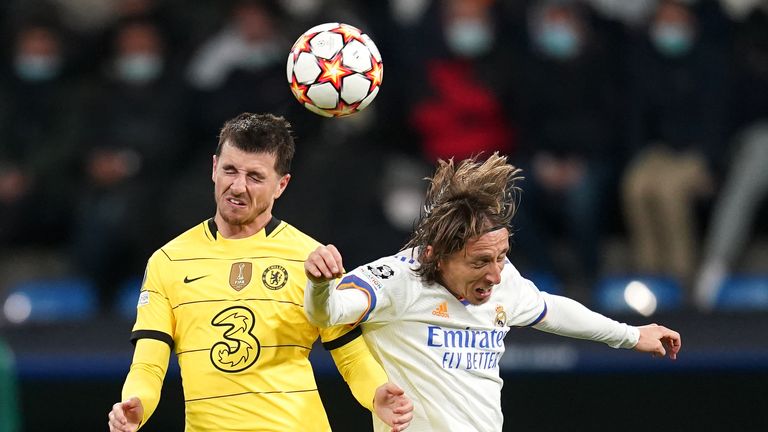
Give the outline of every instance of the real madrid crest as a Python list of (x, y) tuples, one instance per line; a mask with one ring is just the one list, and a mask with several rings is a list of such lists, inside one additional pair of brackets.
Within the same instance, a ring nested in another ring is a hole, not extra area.
[(279, 265), (272, 265), (267, 267), (262, 274), (262, 281), (265, 287), (272, 290), (278, 290), (282, 288), (287, 284), (288, 278), (288, 272), (283, 266)]
[(232, 264), (229, 279), (230, 286), (237, 291), (240, 291), (250, 283), (252, 276), (252, 262), (237, 262)]
[(496, 310), (494, 321), (495, 326), (501, 327), (505, 327), (506, 325), (507, 319), (507, 315), (502, 306), (501, 305), (497, 305), (495, 310)]

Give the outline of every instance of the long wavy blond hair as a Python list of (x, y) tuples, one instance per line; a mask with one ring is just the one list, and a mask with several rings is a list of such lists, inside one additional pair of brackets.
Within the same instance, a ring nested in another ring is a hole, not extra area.
[[(495, 153), (483, 162), (478, 157), (462, 160), (456, 166), (452, 159), (438, 161), (438, 166), (432, 178), (426, 178), (430, 183), (423, 208), (415, 229), (410, 239), (403, 249), (418, 247), (420, 267), (416, 270), (424, 281), (431, 283), (436, 280), (438, 269), (438, 262), (451, 254), (464, 248), (469, 240), (503, 227), (511, 229), (511, 221), (517, 209), (520, 189), (516, 186), (521, 170), (507, 163), (507, 157)], [(431, 246), (431, 251), (427, 255), (427, 246)]]

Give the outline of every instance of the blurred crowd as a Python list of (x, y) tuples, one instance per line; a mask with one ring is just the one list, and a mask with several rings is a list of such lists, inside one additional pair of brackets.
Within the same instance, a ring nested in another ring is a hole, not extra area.
[[(767, 233), (758, 226), (768, 188), (768, 43), (768, 2), (759, 0), (396, 0), (368, 2), (333, 0), (7, 0), (0, 7), (0, 259), (28, 249), (60, 251), (72, 272), (90, 278), (100, 289), (105, 306), (122, 280), (141, 274), (149, 253), (192, 225), (212, 216), (211, 158), (221, 123), (241, 112), (272, 112), (290, 119), (298, 142), (290, 190), (277, 202), (276, 215), (322, 241), (339, 245), (351, 267), (403, 246), (419, 209), (427, 175), (436, 159), (503, 152), (525, 171), (513, 241), (512, 261), (526, 274), (548, 274), (563, 282), (572, 297), (584, 299), (595, 280), (606, 271), (606, 239), (615, 235), (625, 239), (630, 255), (624, 271), (672, 276), (683, 286), (692, 305), (708, 308), (721, 280), (733, 271), (754, 233)], [(385, 67), (383, 88), (372, 105), (353, 117), (328, 120), (311, 113), (295, 102), (286, 82), (286, 57), (294, 40), (313, 25), (333, 21), (351, 23), (370, 35), (382, 53)]]

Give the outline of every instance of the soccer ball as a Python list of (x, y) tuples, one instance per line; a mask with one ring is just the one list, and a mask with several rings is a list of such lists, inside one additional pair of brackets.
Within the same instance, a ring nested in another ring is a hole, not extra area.
[(382, 81), (383, 67), (380, 53), (372, 39), (353, 26), (341, 23), (327, 23), (313, 27), (300, 36), (293, 46), (287, 60), (287, 78), (293, 95), (304, 107), (317, 114), (327, 117), (339, 117), (353, 114), (367, 107), (377, 95)]

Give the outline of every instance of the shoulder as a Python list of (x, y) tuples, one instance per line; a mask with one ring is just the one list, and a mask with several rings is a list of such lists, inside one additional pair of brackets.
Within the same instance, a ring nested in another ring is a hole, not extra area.
[(362, 265), (353, 270), (349, 275), (342, 279), (357, 284), (362, 284), (376, 291), (384, 290), (401, 290), (405, 289), (412, 290), (414, 286), (421, 286), (421, 280), (415, 271), (418, 266), (417, 261), (408, 254), (402, 252), (397, 254), (380, 258), (367, 264)]
[[(262, 253), (274, 257), (297, 263), (303, 263), (306, 259), (308, 255), (320, 245), (315, 239), (304, 233), (287, 222), (281, 221), (267, 236), (265, 242), (259, 244)], [(301, 271), (303, 274), (303, 267)]]
[(210, 233), (205, 226), (206, 222), (201, 222), (169, 241), (157, 250), (152, 256), (152, 261), (162, 257), (170, 261), (182, 259), (186, 259), (197, 256), (202, 248), (207, 247), (213, 240)]
[(320, 244), (318, 241), (303, 232), (289, 223), (284, 221), (281, 221), (271, 234), (268, 236), (277, 240), (288, 242), (295, 245), (297, 248), (305, 250), (308, 252), (317, 248)]
[(529, 294), (538, 290), (533, 282), (525, 278), (513, 264), (508, 259), (501, 273), (502, 282), (501, 283), (502, 290), (496, 290), (503, 294), (517, 298), (524, 295)]

